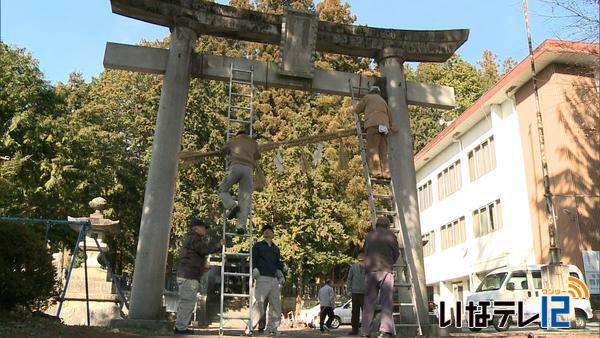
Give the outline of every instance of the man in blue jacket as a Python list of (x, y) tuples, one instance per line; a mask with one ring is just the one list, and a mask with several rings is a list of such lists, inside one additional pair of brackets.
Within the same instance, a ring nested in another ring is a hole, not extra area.
[(254, 327), (265, 313), (265, 302), (268, 298), (269, 307), (268, 320), (268, 326), (269, 334), (274, 335), (278, 335), (278, 327), (280, 323), (281, 309), (280, 281), (283, 277), (284, 266), (281, 260), (279, 248), (273, 243), (274, 231), (272, 225), (264, 225), (261, 231), (264, 240), (254, 244), (252, 249), (253, 269), (252, 274), (255, 279), (254, 292), (255, 301), (252, 310), (252, 320)]
[(179, 289), (179, 301), (177, 311), (177, 317), (174, 332), (176, 334), (192, 334), (193, 332), (188, 326), (195, 306), (201, 277), (208, 269), (206, 257), (208, 254), (219, 252), (224, 242), (222, 238), (219, 242), (208, 243), (205, 235), (209, 225), (202, 220), (196, 218), (191, 221), (190, 230), (184, 240), (180, 255), (177, 271), (177, 281)]

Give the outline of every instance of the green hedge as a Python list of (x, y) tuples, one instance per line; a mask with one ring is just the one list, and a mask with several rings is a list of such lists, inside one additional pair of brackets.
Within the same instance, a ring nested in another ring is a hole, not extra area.
[(35, 230), (31, 224), (0, 222), (0, 310), (11, 310), (18, 306), (29, 308), (43, 308), (56, 293), (55, 269), (52, 263), (52, 257), (44, 241), (43, 234)]

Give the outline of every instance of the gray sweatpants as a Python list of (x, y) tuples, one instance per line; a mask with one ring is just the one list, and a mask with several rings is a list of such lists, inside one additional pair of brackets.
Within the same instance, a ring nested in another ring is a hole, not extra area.
[(394, 321), (392, 316), (393, 306), (393, 293), (394, 277), (391, 272), (378, 271), (374, 272), (367, 272), (365, 279), (366, 281), (366, 291), (363, 308), (362, 317), (362, 323), (361, 327), (363, 334), (370, 335), (371, 331), (371, 326), (373, 319), (378, 296), (381, 304), (381, 321), (379, 331), (389, 333), (395, 333)]
[(265, 302), (268, 298), (269, 305), (268, 322), (268, 330), (272, 332), (276, 332), (281, 320), (281, 302), (280, 287), (276, 277), (260, 276), (255, 280), (254, 293), (254, 297), (255, 299), (252, 310), (252, 323), (255, 328), (260, 319), (264, 315), (265, 309)]
[(247, 219), (250, 212), (253, 187), (253, 169), (250, 165), (236, 164), (231, 165), (219, 187), (219, 195), (222, 200), (224, 206), (227, 210), (233, 208), (236, 204), (230, 193), (230, 190), (234, 184), (239, 182), (239, 188), (238, 199), (240, 210), (237, 218), (236, 227), (246, 227)]
[(175, 326), (176, 329), (182, 331), (187, 329), (196, 303), (198, 290), (200, 285), (199, 281), (194, 279), (189, 279), (177, 277), (177, 281), (179, 289), (179, 301), (177, 309), (177, 316)]

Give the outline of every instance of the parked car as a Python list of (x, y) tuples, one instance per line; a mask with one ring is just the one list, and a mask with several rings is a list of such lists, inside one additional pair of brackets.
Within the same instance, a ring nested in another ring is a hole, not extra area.
[[(482, 281), (475, 292), (467, 297), (467, 302), (474, 302), (494, 300), (519, 301), (524, 302), (525, 317), (528, 318), (541, 312), (542, 281), (541, 270), (543, 265), (526, 265), (528, 266), (508, 267), (504, 267), (491, 271)], [(572, 305), (575, 310), (575, 320), (573, 328), (585, 328), (587, 320), (592, 318), (592, 311), (591, 304), (589, 299), (572, 299)], [(497, 331), (504, 331), (508, 330), (512, 323), (516, 322), (516, 315), (511, 315), (507, 323), (504, 327), (499, 326), (499, 317), (493, 317), (493, 325)], [(584, 281), (582, 272), (575, 265), (567, 265), (570, 275)], [(479, 328), (471, 328), (470, 331), (479, 331)]]
[[(334, 318), (331, 325), (331, 328), (336, 329), (342, 324), (351, 324), (351, 311), (352, 307), (351, 300), (343, 300), (340, 302), (336, 300), (336, 305), (337, 305), (334, 309)], [(320, 322), (320, 305), (317, 305), (309, 309), (305, 309), (301, 310), (300, 317), (303, 322), (307, 323), (309, 327), (315, 328), (319, 328)]]
[(352, 303), (351, 299), (346, 301), (342, 304), (334, 309), (334, 319), (330, 327), (336, 329), (342, 324), (351, 324), (352, 307)]

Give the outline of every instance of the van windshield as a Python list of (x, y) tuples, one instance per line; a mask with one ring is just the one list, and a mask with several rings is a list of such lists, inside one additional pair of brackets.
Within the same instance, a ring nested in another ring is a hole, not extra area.
[(507, 274), (506, 272), (501, 272), (503, 273), (497, 273), (486, 276), (477, 289), (476, 292), (485, 291), (498, 290), (501, 286), (506, 278)]

